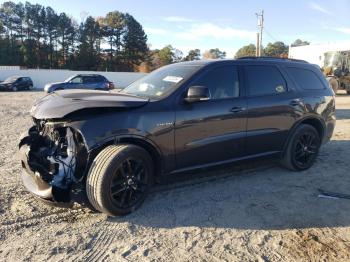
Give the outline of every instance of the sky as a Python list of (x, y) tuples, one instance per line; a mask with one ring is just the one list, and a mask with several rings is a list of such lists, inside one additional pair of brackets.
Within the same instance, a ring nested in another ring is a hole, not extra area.
[[(320, 43), (350, 40), (350, 0), (335, 0), (331, 1), (301, 0), (290, 1), (256, 0), (235, 1), (231, 0), (175, 0), (169, 1), (163, 0), (28, 0), (32, 3), (38, 3), (45, 6), (49, 5), (58, 12), (65, 12), (80, 22), (88, 15), (95, 17), (102, 16), (111, 11), (117, 10), (123, 12), (127, 12), (134, 16), (142, 25), (148, 37), (148, 42), (152, 49), (161, 48), (169, 44), (181, 50), (185, 54), (191, 49), (199, 48), (202, 52), (211, 48), (218, 48), (226, 52), (228, 57), (232, 57), (241, 46), (256, 42), (257, 20), (255, 13), (264, 10), (265, 18), (265, 29), (263, 35), (263, 46), (270, 42), (282, 41), (288, 44), (299, 38), (314, 43)], [(12, 2), (21, 2), (16, 0)]]

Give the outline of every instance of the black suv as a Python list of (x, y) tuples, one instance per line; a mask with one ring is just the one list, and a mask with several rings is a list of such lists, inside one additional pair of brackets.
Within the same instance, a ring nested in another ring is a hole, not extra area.
[(33, 83), (31, 78), (29, 77), (17, 76), (13, 76), (6, 79), (6, 80), (0, 83), (0, 90), (18, 91), (19, 90), (31, 90), (33, 87)]
[(245, 58), (236, 60), (216, 60), (179, 63), (163, 67), (149, 74), (118, 93), (103, 93), (95, 91), (59, 91), (36, 102), (31, 111), (34, 124), (20, 139), (21, 163), (24, 169), (23, 180), (27, 189), (39, 197), (57, 205), (71, 202), (72, 191), (79, 186), (86, 190), (88, 199), (94, 208), (110, 215), (123, 215), (135, 210), (143, 201), (151, 185), (163, 176), (205, 167), (265, 156), (277, 157), (285, 167), (296, 171), (309, 169), (315, 161), (321, 144), (330, 140), (335, 124), (335, 95), (317, 66), (301, 61), (265, 58)]

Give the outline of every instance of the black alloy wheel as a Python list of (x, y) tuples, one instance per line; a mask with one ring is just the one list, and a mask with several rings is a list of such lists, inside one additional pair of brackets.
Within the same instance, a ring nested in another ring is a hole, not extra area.
[(293, 133), (289, 139), (281, 160), (281, 164), (287, 168), (294, 171), (300, 171), (305, 170), (311, 167), (315, 161), (317, 157), (321, 144), (321, 140), (319, 132), (312, 126), (308, 124), (301, 124), (295, 129)]
[(307, 133), (302, 134), (298, 139), (296, 143), (293, 156), (293, 160), (296, 165), (302, 169), (309, 166), (311, 162), (313, 162), (318, 152), (319, 146), (319, 139), (317, 135), (315, 133), (311, 132), (307, 132)]
[(147, 178), (149, 174), (147, 174), (147, 169), (145, 165), (141, 159), (128, 158), (122, 162), (118, 168), (114, 173), (112, 178), (112, 182), (110, 186), (110, 196), (114, 204), (120, 208), (124, 209), (134, 205), (141, 200), (148, 187), (147, 182)]
[(138, 146), (130, 144), (121, 144), (117, 145), (112, 145), (108, 146), (99, 153), (94, 160), (90, 168), (86, 183), (86, 190), (89, 201), (94, 208), (99, 211), (112, 216), (118, 216), (127, 214), (137, 209), (144, 201), (150, 188), (153, 183), (153, 160), (146, 150)]

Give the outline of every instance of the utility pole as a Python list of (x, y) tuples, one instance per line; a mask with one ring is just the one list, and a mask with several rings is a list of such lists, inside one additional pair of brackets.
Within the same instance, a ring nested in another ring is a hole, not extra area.
[(254, 56), (258, 57), (259, 55), (259, 51), (260, 47), (259, 49), (260, 45), (260, 34), (261, 33), (257, 32), (256, 43), (256, 55)]
[(261, 56), (262, 54), (262, 45), (264, 22), (264, 10), (262, 10), (261, 13), (255, 13), (255, 14), (258, 19), (258, 27), (260, 31), (259, 33), (258, 33), (260, 37), (259, 42), (259, 44), (257, 44), (257, 56)]

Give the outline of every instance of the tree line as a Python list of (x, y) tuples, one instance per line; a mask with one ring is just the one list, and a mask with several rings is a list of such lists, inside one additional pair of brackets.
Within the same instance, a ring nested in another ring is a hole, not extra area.
[[(178, 62), (205, 59), (219, 59), (226, 58), (227, 54), (216, 47), (202, 52), (198, 49), (190, 50), (185, 56), (180, 50), (169, 45), (161, 49), (151, 50), (147, 44), (147, 36), (141, 24), (130, 14), (117, 11), (109, 12), (103, 17), (94, 18), (90, 16), (86, 17), (80, 24), (64, 12), (58, 13), (49, 6), (44, 6), (27, 2), (18, 4), (9, 1), (0, 5), (0, 65), (17, 65), (29, 68), (46, 68), (99, 71), (137, 71), (148, 72), (165, 65)], [(283, 57), (288, 56), (288, 46), (282, 42), (278, 41), (274, 43), (268, 43), (263, 50), (263, 55)], [(253, 43), (239, 49), (235, 55), (236, 58), (244, 56), (255, 56), (256, 47)], [(292, 45), (296, 46), (309, 44), (308, 42), (298, 39)]]
[(0, 65), (18, 65), (30, 68), (62, 68), (82, 70), (133, 71), (148, 55), (147, 37), (141, 25), (131, 14), (114, 11), (109, 13), (104, 17), (94, 18), (90, 16), (79, 24), (64, 12), (58, 13), (50, 7), (46, 7), (39, 4), (4, 2), (0, 8)]

